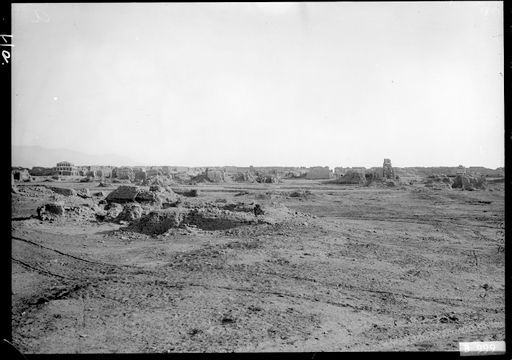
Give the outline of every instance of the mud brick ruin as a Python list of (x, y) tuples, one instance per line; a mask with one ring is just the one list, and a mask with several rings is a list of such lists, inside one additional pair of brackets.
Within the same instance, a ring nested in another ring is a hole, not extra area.
[(311, 167), (307, 173), (306, 176), (307, 179), (328, 179), (331, 177), (331, 173), (329, 169), (329, 167), (322, 167), (318, 166), (316, 167)]
[(383, 178), (386, 179), (393, 179), (395, 178), (394, 173), (394, 171), (391, 164), (391, 160), (389, 159), (384, 159), (383, 168)]

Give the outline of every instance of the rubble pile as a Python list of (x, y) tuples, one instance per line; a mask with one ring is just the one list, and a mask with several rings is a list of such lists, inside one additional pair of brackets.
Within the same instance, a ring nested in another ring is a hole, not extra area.
[(106, 217), (109, 219), (114, 219), (118, 217), (123, 210), (123, 206), (117, 203), (110, 203), (106, 205), (104, 209), (106, 212)]
[(435, 190), (452, 189), (452, 186), (453, 182), (449, 177), (445, 176), (434, 176), (427, 178), (425, 181), (425, 187), (431, 188)]
[(65, 212), (63, 203), (58, 202), (54, 202), (52, 203), (47, 203), (37, 208), (37, 215), (40, 220), (53, 220), (59, 217), (64, 215)]
[(116, 220), (121, 221), (127, 221), (131, 222), (141, 218), (143, 213), (143, 209), (142, 209), (141, 205), (140, 205), (136, 203), (129, 203), (124, 206), (122, 210), (116, 218)]
[(146, 215), (141, 217), (138, 221), (133, 222), (127, 229), (130, 230), (146, 234), (153, 235), (163, 234), (171, 229), (179, 227), (182, 223), (187, 211), (181, 208), (167, 208), (169, 209), (155, 210)]
[(280, 181), (279, 177), (272, 175), (258, 174), (256, 178), (256, 182), (261, 183), (279, 183)]

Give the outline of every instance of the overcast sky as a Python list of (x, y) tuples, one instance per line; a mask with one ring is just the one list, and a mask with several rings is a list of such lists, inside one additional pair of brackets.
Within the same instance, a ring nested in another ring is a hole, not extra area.
[(503, 44), (502, 2), (332, 3), (183, 3), (13, 4), (13, 49), (12, 62), (13, 96), (12, 145), (38, 145), (50, 148), (64, 148), (91, 154), (113, 153), (128, 156), (140, 164), (207, 166), (237, 165), (242, 166), (381, 166), (384, 158), (390, 158), (394, 166), (479, 165), (494, 168), (504, 165)]

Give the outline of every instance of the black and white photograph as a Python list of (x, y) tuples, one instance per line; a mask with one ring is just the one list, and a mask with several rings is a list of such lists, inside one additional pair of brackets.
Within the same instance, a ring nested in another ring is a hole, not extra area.
[(12, 33), (2, 35), (2, 65), (9, 63), (11, 74), (11, 345), (23, 354), (419, 352), (501, 353), (505, 352), (505, 258), (504, 1), (335, 2), (11, 3)]

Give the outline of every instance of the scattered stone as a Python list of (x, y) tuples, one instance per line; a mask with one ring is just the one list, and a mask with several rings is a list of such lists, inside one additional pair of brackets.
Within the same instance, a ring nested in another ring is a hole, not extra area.
[(76, 196), (77, 194), (77, 193), (74, 189), (68, 188), (54, 187), (50, 187), (50, 189), (56, 193), (66, 196)]

